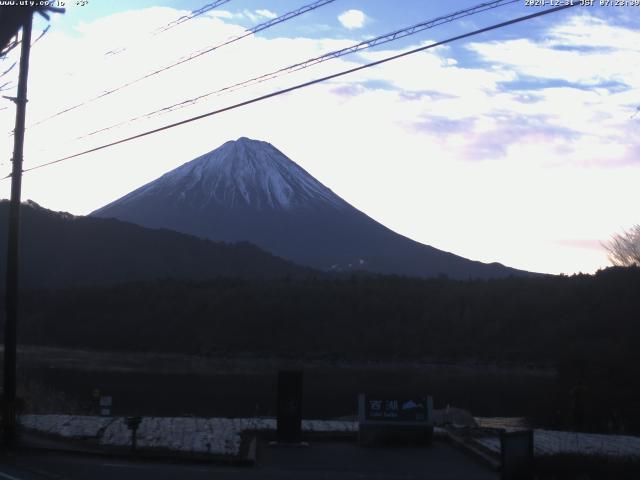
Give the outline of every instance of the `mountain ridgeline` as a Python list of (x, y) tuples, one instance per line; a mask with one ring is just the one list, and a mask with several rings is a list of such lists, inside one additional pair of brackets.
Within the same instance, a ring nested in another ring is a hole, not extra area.
[(165, 228), (217, 241), (233, 242), (249, 241), (274, 254), (299, 264), (327, 271), (364, 270), (379, 273), (426, 277), (444, 275), (454, 278), (493, 278), (528, 274), (496, 263), (487, 264), (470, 260), (414, 241), (390, 230), (347, 203), (269, 143), (243, 138), (227, 142), (215, 150), (177, 168), (144, 186), (92, 213), (94, 217), (115, 218), (154, 228)]
[[(313, 271), (276, 257), (248, 243), (227, 244), (215, 242), (167, 230), (150, 229), (118, 220), (76, 216), (66, 213), (47, 210), (32, 202), (25, 202), (22, 209), (21, 236), (21, 284), (28, 288), (110, 284), (135, 281), (150, 281), (160, 279), (202, 280), (223, 277), (248, 278), (295, 278), (311, 275)], [(0, 252), (6, 252), (8, 201), (0, 201)], [(5, 279), (4, 270), (4, 257), (0, 263), (0, 286), (4, 286)]]

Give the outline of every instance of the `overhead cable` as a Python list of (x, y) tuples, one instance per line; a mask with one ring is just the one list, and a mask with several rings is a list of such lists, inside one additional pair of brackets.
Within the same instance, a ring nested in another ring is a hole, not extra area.
[(190, 15), (182, 16), (164, 26), (157, 29), (152, 33), (156, 34), (161, 33), (177, 26), (181, 24), (199, 16), (224, 4), (229, 2), (231, 0), (217, 0), (191, 12)]
[[(225, 107), (157, 128), (102, 145), (25, 169), (24, 172), (32, 171), (105, 149), (164, 131), (193, 122), (278, 96), (313, 85), (386, 63), (421, 52), (459, 40), (477, 35), (518, 23), (519, 23), (580, 5), (575, 3), (551, 8), (540, 11), (459, 35), (437, 42), (410, 50), (376, 61), (306, 82)], [(11, 174), (3, 178), (9, 178)]]
[(316, 57), (228, 86), (214, 90), (160, 109), (155, 110), (90, 132), (76, 138), (76, 141), (143, 119), (172, 112), (189, 107), (211, 96), (217, 96), (228, 93), (302, 70), (323, 62), (397, 40), (443, 24), (452, 22), (456, 20), (492, 9), (521, 1), (519, 0), (497, 0), (480, 4), (467, 9), (461, 10), (382, 35), (376, 37), (339, 50), (332, 51)]
[(31, 125), (30, 128), (40, 125), (54, 118), (58, 117), (95, 101), (113, 94), (126, 88), (178, 66), (193, 60), (213, 51), (276, 25), (335, 1), (336, 0), (316, 0), (316, 1), (280, 16), (246, 30), (241, 34), (230, 38), (221, 43), (201, 49), (166, 66), (156, 70), (130, 81), (110, 90), (105, 91), (100, 94), (89, 99), (59, 111)]

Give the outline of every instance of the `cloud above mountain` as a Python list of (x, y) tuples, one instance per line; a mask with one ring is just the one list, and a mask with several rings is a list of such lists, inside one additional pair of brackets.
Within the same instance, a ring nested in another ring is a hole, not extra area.
[[(357, 207), (401, 233), (468, 257), (540, 271), (592, 270), (607, 263), (604, 252), (586, 251), (575, 255), (557, 239), (599, 240), (637, 221), (639, 116), (632, 117), (640, 102), (640, 51), (637, 27), (582, 11), (552, 16), (528, 35), (477, 37), (472, 41), (434, 49), (258, 104), (33, 173), (25, 177), (25, 194), (50, 208), (84, 214), (229, 139), (246, 136), (266, 139), (291, 153), (305, 169)], [(252, 36), (125, 89), (28, 131), (26, 164), (33, 165), (212, 110), (429, 43), (425, 38), (441, 38), (435, 29), (399, 46), (392, 44), (325, 63), (275, 80), (208, 98), (189, 107), (129, 122), (125, 121), (235, 83), (361, 41), (356, 29), (339, 35), (323, 28), (311, 33), (311, 26), (332, 23), (323, 17), (264, 35)], [(251, 23), (243, 10), (213, 11), (159, 36), (148, 33), (188, 12), (161, 7), (126, 11), (76, 24), (74, 30), (53, 29), (33, 48), (28, 124), (241, 33)], [(0, 127), (12, 130), (13, 108), (0, 111)], [(79, 140), (86, 133), (120, 123), (119, 127)], [(265, 20), (274, 12), (258, 8), (249, 11)], [(2, 137), (0, 145), (10, 157), (11, 137)], [(8, 183), (0, 184), (0, 196), (8, 196)], [(381, 32), (398, 28), (379, 24)], [(10, 164), (6, 161), (0, 174), (7, 173)]]

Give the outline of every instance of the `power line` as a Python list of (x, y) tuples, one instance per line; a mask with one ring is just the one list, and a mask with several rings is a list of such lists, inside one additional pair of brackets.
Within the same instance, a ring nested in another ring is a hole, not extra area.
[[(179, 17), (179, 18), (168, 23), (148, 33), (154, 37), (155, 36), (168, 30), (180, 24), (184, 23), (224, 4), (229, 2), (231, 0), (218, 0), (193, 11), (188, 15)], [(128, 50), (128, 47), (118, 47), (108, 51), (103, 55), (116, 55)]]
[(49, 25), (46, 26), (46, 27), (35, 40), (31, 43), (31, 47), (32, 47), (45, 36), (51, 27), (50, 23)]
[[(22, 40), (18, 40), (16, 36), (16, 39), (0, 53), (0, 57), (2, 57), (2, 59), (6, 58), (6, 54), (12, 50), (19, 45), (20, 45)], [(32, 47), (43, 37), (44, 37), (49, 30), (52, 25), (47, 25), (46, 27), (35, 40), (32, 41), (31, 46)]]
[(2, 58), (6, 58), (7, 54), (19, 45), (21, 42), (16, 35), (13, 41), (8, 44), (4, 49), (4, 50), (0, 51), (0, 57)]
[[(154, 134), (235, 109), (310, 86), (319, 83), (330, 80), (405, 57), (462, 39), (477, 35), (553, 13), (579, 5), (578, 3), (573, 3), (551, 8), (496, 24), (417, 48), (366, 64), (280, 90), (209, 112), (125, 138), (51, 161), (40, 164), (23, 171), (28, 172), (75, 158)], [(8, 174), (4, 179), (12, 177)]]
[(152, 33), (156, 34), (161, 33), (190, 20), (197, 17), (230, 1), (231, 0), (217, 0), (198, 9), (192, 11), (189, 15), (181, 17), (171, 22), (164, 26), (157, 29)]
[(316, 57), (238, 83), (205, 93), (200, 95), (157, 110), (133, 117), (127, 120), (90, 132), (75, 139), (79, 140), (146, 118), (175, 111), (189, 107), (211, 96), (228, 93), (286, 75), (326, 61), (397, 40), (443, 24), (452, 22), (459, 19), (520, 1), (521, 0), (497, 0), (483, 3), (467, 9), (461, 10), (382, 35), (339, 50), (332, 51)]
[(1, 77), (9, 73), (17, 65), (17, 61), (11, 65), (11, 66), (1, 73), (0, 72), (0, 77)]
[(318, 0), (292, 11), (246, 30), (241, 34), (213, 46), (207, 47), (162, 68), (156, 70), (136, 79), (123, 84), (113, 89), (104, 92), (90, 99), (64, 109), (41, 120), (31, 125), (31, 128), (37, 126), (57, 117), (95, 101), (110, 95), (142, 81), (218, 49), (276, 25), (335, 1), (336, 0)]
[[(31, 42), (31, 48), (33, 48), (47, 33), (52, 25), (47, 25), (46, 27), (40, 34), (36, 39)], [(0, 92), (10, 90), (17, 87), (17, 84), (10, 85), (11, 81), (0, 85)], [(16, 60), (9, 68), (0, 73), (0, 78), (6, 75), (14, 69), (18, 63)]]

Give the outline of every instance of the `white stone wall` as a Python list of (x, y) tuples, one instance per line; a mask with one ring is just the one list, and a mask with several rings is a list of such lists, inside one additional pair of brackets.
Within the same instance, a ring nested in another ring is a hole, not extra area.
[[(160, 449), (167, 449), (178, 452), (224, 455), (239, 455), (241, 441), (241, 435), (244, 431), (259, 430), (276, 430), (276, 419), (244, 418), (204, 418), (182, 417), (175, 418), (159, 417), (144, 417), (137, 431), (137, 443), (139, 448)], [(71, 439), (93, 439), (100, 445), (125, 447), (131, 445), (131, 433), (122, 417), (73, 416), (65, 415), (24, 415), (19, 418), (22, 426), (30, 430)], [(302, 429), (306, 432), (358, 432), (358, 422), (341, 421), (303, 420)]]
[[(640, 437), (570, 432), (535, 429), (534, 434), (534, 455), (539, 456), (562, 454), (594, 455), (618, 458), (640, 458)], [(473, 438), (477, 442), (500, 455), (500, 439), (496, 436)]]

